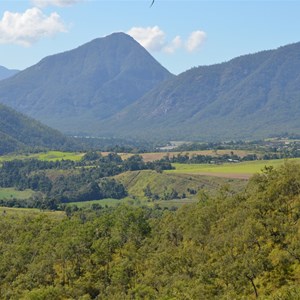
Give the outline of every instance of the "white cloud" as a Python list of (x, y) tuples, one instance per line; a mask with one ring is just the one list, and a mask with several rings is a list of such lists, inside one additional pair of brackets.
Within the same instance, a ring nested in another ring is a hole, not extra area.
[(206, 33), (203, 31), (198, 30), (191, 33), (186, 43), (186, 47), (187, 51), (192, 52), (197, 51), (199, 48), (203, 43), (206, 37)]
[(52, 13), (48, 16), (44, 15), (42, 11), (38, 8), (32, 8), (27, 10), (23, 13), (15, 13), (6, 11), (0, 21), (0, 43), (5, 44), (9, 44), (9, 43), (22, 45), (23, 46), (29, 46), (43, 37), (52, 36), (57, 33), (62, 32), (66, 32), (66, 29), (59, 16), (56, 12)]
[(153, 51), (161, 51), (165, 44), (165, 33), (157, 26), (153, 26), (155, 27), (145, 27), (147, 28), (139, 27), (134, 27), (130, 29), (127, 33), (131, 36), (137, 41), (145, 48), (148, 50)]
[(185, 42), (180, 35), (173, 38), (171, 42), (166, 41), (166, 33), (157, 26), (153, 27), (134, 27), (130, 29), (127, 33), (133, 37), (137, 41), (145, 48), (150, 51), (161, 51), (170, 54), (174, 53), (177, 50), (183, 48), (189, 52), (197, 51), (204, 41), (206, 37), (206, 33), (200, 30), (192, 32), (187, 40)]
[(61, 7), (70, 6), (82, 1), (84, 0), (31, 0), (31, 1), (35, 6), (42, 7), (53, 6), (57, 6)]
[(182, 46), (182, 40), (180, 36), (176, 36), (171, 42), (172, 43), (167, 44), (163, 49), (164, 52), (169, 53), (170, 53), (170, 54), (175, 52), (176, 50)]

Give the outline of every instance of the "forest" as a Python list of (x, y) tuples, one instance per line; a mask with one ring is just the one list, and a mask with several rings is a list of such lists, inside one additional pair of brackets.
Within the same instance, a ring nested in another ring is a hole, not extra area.
[(266, 167), (261, 174), (254, 175), (243, 192), (235, 193), (227, 187), (222, 188), (215, 196), (200, 194), (198, 203), (183, 206), (176, 211), (126, 205), (73, 212), (67, 216), (23, 213), (2, 209), (0, 220), (0, 299), (279, 299), (292, 300), (300, 298), (300, 165), (287, 162), (279, 168)]

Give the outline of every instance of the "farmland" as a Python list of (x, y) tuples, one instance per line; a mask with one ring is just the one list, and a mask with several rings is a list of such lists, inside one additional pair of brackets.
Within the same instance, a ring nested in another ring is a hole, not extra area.
[(16, 154), (0, 156), (0, 162), (3, 161), (10, 161), (16, 159), (21, 159), (19, 160), (33, 158), (41, 160), (51, 161), (62, 160), (66, 160), (79, 161), (85, 153), (76, 152), (72, 152), (52, 151), (48, 151), (46, 152), (35, 153), (27, 154)]
[[(170, 161), (166, 160), (152, 162), (158, 159), (171, 154), (163, 152), (141, 154), (140, 157), (130, 153), (123, 153), (119, 155), (107, 152), (95, 152), (96, 159), (88, 160), (84, 153), (72, 152), (51, 151), (27, 155), (2, 156), (1, 161), (8, 161), (3, 167), (2, 184), (0, 191), (0, 199), (3, 205), (19, 207), (33, 207), (42, 208), (46, 206), (59, 208), (59, 203), (67, 203), (74, 206), (88, 208), (95, 204), (101, 204), (101, 206), (113, 206), (123, 202), (136, 205), (140, 205), (168, 207), (177, 206), (193, 201), (197, 201), (199, 191), (214, 196), (224, 185), (230, 186), (232, 191), (239, 192), (245, 188), (248, 179), (254, 174), (259, 173), (266, 166), (272, 166), (277, 167), (283, 164), (284, 159), (247, 161), (241, 162), (226, 162), (222, 164), (213, 163), (205, 164), (192, 164), (189, 159), (185, 163), (171, 163), (174, 168), (172, 171)], [(187, 155), (218, 155), (233, 154), (231, 150), (211, 150), (207, 151), (192, 151)], [(178, 155), (186, 156), (188, 152), (172, 152), (173, 156)], [(235, 152), (237, 156), (248, 155), (247, 151)], [(39, 168), (37, 161), (30, 161), (25, 158), (37, 159), (42, 162)], [(112, 195), (110, 191), (118, 191), (118, 196)], [(299, 158), (288, 159), (293, 162), (299, 161)], [(17, 158), (25, 160), (21, 162), (12, 160)], [(27, 168), (31, 168), (30, 173), (26, 173)], [(17, 180), (16, 172), (20, 172)], [(106, 199), (115, 197), (119, 199)], [(54, 165), (53, 161), (57, 161)]]
[[(188, 154), (191, 158), (194, 155), (201, 155), (220, 156), (233, 153), (241, 157), (251, 154), (255, 153), (254, 151), (238, 150), (232, 150), (228, 149), (226, 150), (212, 150), (192, 151), (170, 152), (157, 152), (141, 153), (138, 155), (142, 156), (144, 161), (147, 162), (161, 159), (167, 156), (171, 158), (178, 155), (184, 155)], [(53, 161), (60, 160), (67, 160), (78, 161), (84, 156), (85, 152), (73, 152), (51, 151), (36, 153), (26, 154), (16, 154), (6, 155), (0, 156), (0, 161), (8, 161), (16, 159), (26, 159), (33, 158), (41, 160)], [(118, 153), (123, 159), (127, 159), (129, 157), (135, 155), (130, 153)], [(102, 156), (106, 156), (111, 152), (100, 152)]]
[(33, 191), (28, 189), (23, 191), (19, 191), (13, 188), (1, 188), (0, 191), (0, 199), (11, 199), (15, 198), (16, 199), (26, 199), (30, 198), (33, 194), (34, 193)]
[[(277, 167), (283, 164), (285, 160), (283, 159), (279, 159), (277, 160), (260, 160), (247, 162), (233, 163), (226, 163), (221, 165), (203, 164), (182, 164), (174, 163), (175, 170), (168, 170), (164, 172), (172, 174), (190, 174), (207, 175), (223, 177), (247, 179), (256, 173), (260, 173), (262, 169), (266, 166), (272, 166)], [(294, 159), (289, 159), (289, 161), (296, 162), (300, 161), (299, 157)]]
[(56, 220), (60, 220), (65, 218), (65, 212), (61, 211), (51, 211), (47, 210), (43, 211), (39, 209), (27, 208), (18, 208), (4, 207), (0, 207), (0, 215), (4, 216), (12, 216), (13, 218), (25, 216), (28, 217), (40, 217), (44, 216), (52, 218)]
[(238, 156), (242, 158), (249, 154), (254, 154), (255, 152), (258, 156), (260, 152), (241, 150), (222, 149), (220, 150), (207, 150), (191, 151), (187, 151), (161, 152), (143, 153), (139, 154), (143, 157), (144, 161), (149, 161), (158, 160), (163, 158), (167, 156), (170, 158), (174, 157), (178, 155), (188, 155), (190, 158), (194, 155), (200, 155), (213, 156), (215, 157), (225, 155), (229, 155), (233, 153)]

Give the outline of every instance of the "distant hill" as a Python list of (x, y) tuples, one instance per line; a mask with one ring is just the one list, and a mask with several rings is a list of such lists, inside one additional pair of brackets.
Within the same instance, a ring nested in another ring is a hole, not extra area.
[(14, 108), (23, 113), (41, 121), (46, 124), (61, 131), (87, 135), (98, 125), (99, 121), (107, 118), (118, 112), (135, 101), (161, 82), (173, 76), (155, 60), (142, 46), (129, 36), (123, 33), (115, 33), (104, 38), (96, 39), (73, 50), (44, 58), (37, 64), (21, 72), (12, 78), (0, 82), (0, 102)]
[(116, 134), (123, 136), (176, 139), (220, 140), (229, 139), (260, 138), (287, 132), (292, 133), (300, 133), (300, 43), (296, 43), (273, 50), (242, 56), (221, 64), (197, 67), (183, 73), (158, 86), (134, 103), (100, 125), (102, 134)]
[(48, 127), (11, 109), (6, 106), (0, 104), (0, 155), (16, 151), (24, 150), (30, 148), (39, 148), (62, 149), (68, 149), (76, 144), (59, 132)]
[(0, 66), (0, 80), (1, 80), (11, 77), (19, 72), (19, 70), (16, 70), (8, 69), (2, 66)]

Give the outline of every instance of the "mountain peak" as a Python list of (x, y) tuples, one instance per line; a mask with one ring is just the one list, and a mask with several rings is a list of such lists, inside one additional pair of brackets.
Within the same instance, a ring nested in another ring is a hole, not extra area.
[(158, 84), (173, 76), (163, 67), (137, 42), (130, 36), (122, 32), (117, 32), (105, 37), (93, 40), (75, 49), (44, 58), (37, 64), (21, 72), (11, 80), (6, 80), (4, 85), (0, 81), (0, 97), (1, 101), (26, 114), (37, 119), (50, 126), (68, 133), (76, 133), (89, 134), (90, 130), (98, 126), (99, 121), (109, 117), (135, 101)]

